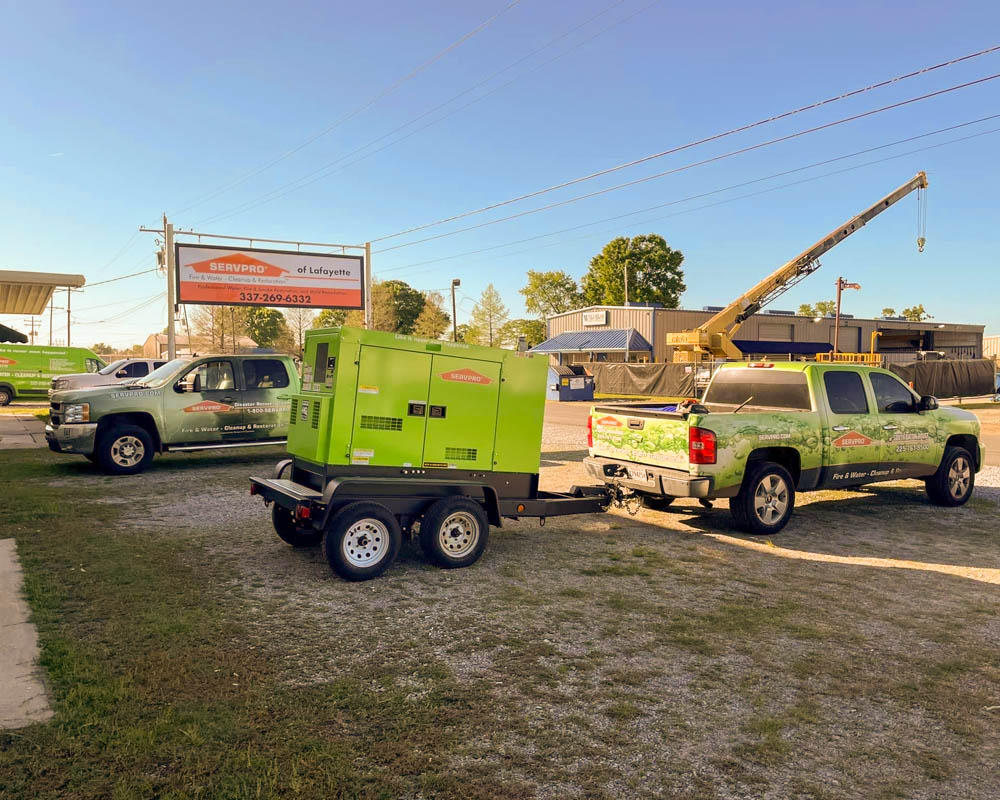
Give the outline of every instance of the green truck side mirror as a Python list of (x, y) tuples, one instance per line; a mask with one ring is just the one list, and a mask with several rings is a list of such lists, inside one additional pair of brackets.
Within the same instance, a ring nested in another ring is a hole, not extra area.
[(936, 398), (930, 395), (925, 395), (920, 398), (918, 405), (918, 411), (926, 411), (938, 409), (939, 404)]

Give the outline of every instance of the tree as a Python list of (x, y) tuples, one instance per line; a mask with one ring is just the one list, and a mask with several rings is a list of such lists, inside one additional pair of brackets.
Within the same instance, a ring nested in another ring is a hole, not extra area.
[(417, 336), (433, 339), (440, 339), (450, 325), (451, 318), (444, 310), (443, 306), (444, 302), (441, 294), (436, 292), (429, 292), (425, 294), (425, 301), (422, 309), (413, 326), (412, 333)]
[(474, 332), (470, 325), (463, 323), (457, 325), (456, 334), (457, 334), (456, 338), (457, 342), (475, 343), (473, 336)]
[(499, 339), (501, 346), (516, 349), (520, 338), (524, 337), (529, 348), (540, 343), (545, 340), (545, 324), (542, 320), (530, 319), (513, 319), (502, 325), (499, 331)]
[(657, 302), (668, 308), (677, 308), (681, 295), (686, 289), (681, 268), (684, 257), (682, 253), (669, 247), (663, 237), (657, 234), (647, 234), (633, 237), (619, 237), (606, 244), (600, 253), (591, 259), (589, 270), (582, 280), (583, 299), (586, 303), (594, 305), (623, 305), (625, 300), (625, 282), (627, 269), (629, 302)]
[(304, 332), (311, 327), (314, 321), (316, 314), (314, 310), (307, 308), (288, 308), (283, 311), (287, 327), (291, 334), (300, 354), (303, 347)]
[[(398, 321), (396, 301), (397, 290), (386, 282), (374, 281), (372, 287), (370, 300), (372, 311), (372, 329), (390, 332), (396, 332), (398, 328)], [(346, 315), (345, 324), (363, 328), (365, 319), (363, 310), (352, 310)]]
[(126, 354), (132, 356), (142, 356), (144, 353), (144, 348), (142, 344), (133, 344), (126, 352)]
[(116, 352), (116, 348), (103, 342), (99, 342), (89, 347), (95, 354), (107, 354)]
[(509, 314), (507, 307), (503, 304), (501, 296), (491, 282), (482, 293), (478, 303), (474, 306), (471, 316), (470, 333), (477, 342), (489, 346), (499, 345), (498, 334), (500, 328), (507, 321)]
[(312, 322), (312, 328), (317, 329), (336, 327), (341, 327), (345, 322), (348, 312), (346, 309), (322, 309)]
[(242, 306), (200, 306), (194, 314), (193, 327), (196, 336), (208, 345), (207, 350), (219, 352), (235, 352), (239, 338), (247, 335), (247, 314), (250, 309)]
[(836, 309), (836, 302), (832, 300), (827, 301), (819, 301), (814, 304), (802, 304), (799, 306), (798, 313), (803, 316), (818, 317), (824, 317), (829, 314), (833, 314)]
[(288, 330), (284, 315), (279, 311), (273, 308), (259, 307), (251, 307), (246, 309), (245, 322), (247, 334), (259, 347), (272, 348)]
[(525, 297), (525, 307), (528, 312), (544, 318), (576, 308), (584, 303), (576, 281), (563, 270), (543, 271), (527, 270), (527, 285), (519, 291)]
[(395, 309), (396, 331), (405, 334), (413, 334), (416, 321), (425, 305), (425, 295), (401, 280), (388, 280), (380, 283), (381, 287), (391, 298), (392, 303)]
[(902, 316), (906, 318), (908, 321), (919, 322), (931, 318), (931, 315), (927, 313), (922, 303), (914, 306), (902, 309)]
[(890, 307), (884, 307), (881, 312), (881, 316), (884, 318), (894, 317), (898, 315), (895, 309)]

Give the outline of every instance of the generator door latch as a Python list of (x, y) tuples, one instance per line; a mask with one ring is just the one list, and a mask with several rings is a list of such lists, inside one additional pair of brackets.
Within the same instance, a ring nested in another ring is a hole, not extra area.
[(425, 416), (426, 410), (426, 403), (410, 402), (408, 405), (408, 416), (422, 417)]
[(446, 406), (435, 405), (431, 405), (429, 408), (429, 417), (432, 418), (442, 418), (442, 419), (446, 417)]

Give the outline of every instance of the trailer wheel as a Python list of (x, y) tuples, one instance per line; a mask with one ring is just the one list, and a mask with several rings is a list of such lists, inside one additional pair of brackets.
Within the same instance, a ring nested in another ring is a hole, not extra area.
[(443, 568), (453, 568), (469, 566), (478, 560), (487, 546), (489, 534), (489, 524), (485, 510), (480, 503), (465, 497), (451, 497), (436, 501), (425, 513), (420, 525), (420, 544), (428, 560)]
[(293, 515), (289, 510), (275, 503), (272, 509), (272, 521), (275, 532), (286, 543), (297, 548), (309, 547), (319, 545), (323, 537), (322, 532), (309, 527), (302, 527), (297, 525)]
[(767, 461), (758, 463), (749, 471), (738, 494), (730, 499), (730, 510), (738, 527), (753, 535), (768, 535), (777, 533), (786, 525), (793, 511), (795, 495), (794, 483), (789, 472), (781, 465)]
[(379, 576), (395, 561), (401, 546), (401, 531), (398, 521), (388, 508), (377, 503), (365, 501), (358, 501), (345, 506), (330, 521), (322, 541), (323, 553), (331, 567), (341, 578), (354, 581), (365, 580)]

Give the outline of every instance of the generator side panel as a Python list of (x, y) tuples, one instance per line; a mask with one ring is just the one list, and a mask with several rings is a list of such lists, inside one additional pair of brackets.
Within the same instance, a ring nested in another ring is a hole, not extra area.
[(340, 339), (335, 330), (307, 331), (302, 366), (302, 390), (291, 397), (288, 442), (287, 451), (293, 456), (315, 462), (322, 462), (328, 450), (330, 429), (329, 420), (333, 403), (333, 373), (327, 371), (326, 366), (334, 361)]
[(472, 470), (493, 470), (497, 404), (501, 382), (501, 363), (448, 355), (434, 355), (430, 379), (423, 463), (424, 467)]
[(327, 448), (319, 462), (334, 465), (350, 464), (350, 449), (357, 394), (360, 347), (356, 342), (346, 341), (342, 336), (339, 340), (336, 358), (333, 395), (330, 412), (326, 420), (330, 432), (328, 437)]
[(503, 363), (498, 412), (496, 422), (496, 446), (494, 456), (494, 470), (506, 472), (539, 473), (540, 456), (545, 405), (545, 396), (548, 361), (547, 356), (510, 353)]

